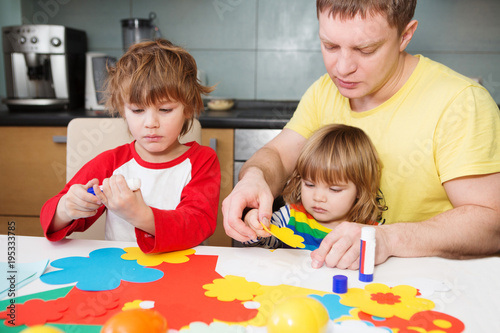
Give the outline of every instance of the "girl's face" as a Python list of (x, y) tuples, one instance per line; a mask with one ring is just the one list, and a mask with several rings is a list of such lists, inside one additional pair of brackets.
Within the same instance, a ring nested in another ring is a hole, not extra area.
[(166, 162), (180, 156), (187, 148), (179, 143), (178, 138), (186, 118), (183, 104), (178, 102), (166, 102), (160, 105), (150, 106), (145, 106), (129, 104), (125, 104), (125, 117), (130, 131), (136, 142), (135, 147), (138, 154), (146, 161), (156, 163)]
[(341, 222), (346, 220), (347, 215), (353, 206), (357, 197), (357, 190), (355, 184), (350, 181), (348, 183), (342, 184), (331, 185), (321, 182), (314, 182), (307, 180), (302, 180), (301, 191), (302, 203), (307, 212), (313, 216), (315, 220), (322, 223)]

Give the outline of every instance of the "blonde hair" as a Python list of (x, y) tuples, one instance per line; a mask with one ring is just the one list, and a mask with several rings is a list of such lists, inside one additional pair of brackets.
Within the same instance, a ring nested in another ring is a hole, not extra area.
[(139, 105), (157, 105), (162, 103), (175, 101), (183, 104), (186, 120), (181, 131), (180, 135), (185, 134), (191, 127), (193, 118), (199, 116), (204, 107), (201, 95), (210, 93), (214, 88), (201, 85), (197, 77), (197, 66), (194, 58), (184, 49), (173, 44), (164, 38), (132, 45), (126, 53), (120, 58), (115, 67), (108, 68), (108, 78), (106, 84), (105, 99), (107, 108), (111, 114), (119, 114), (124, 118), (124, 104), (129, 103)]
[(379, 193), (381, 166), (376, 150), (368, 136), (361, 129), (347, 125), (333, 124), (321, 128), (314, 133), (305, 144), (298, 159), (296, 167), (289, 180), (283, 192), (283, 197), (286, 202), (293, 204), (301, 202), (301, 186), (302, 180), (308, 180), (314, 182), (322, 182), (330, 185), (352, 182), (356, 186), (358, 198), (346, 217), (350, 222), (367, 223), (380, 219), (381, 212), (386, 209), (381, 200)]
[(400, 35), (403, 32), (405, 28), (412, 19), (415, 11), (417, 0), (317, 0), (316, 5), (318, 18), (320, 13), (328, 10), (328, 14), (334, 17), (338, 15), (340, 19), (348, 19), (352, 18), (358, 14), (363, 18), (370, 14), (380, 13), (386, 16), (388, 24), (392, 27), (396, 27)]

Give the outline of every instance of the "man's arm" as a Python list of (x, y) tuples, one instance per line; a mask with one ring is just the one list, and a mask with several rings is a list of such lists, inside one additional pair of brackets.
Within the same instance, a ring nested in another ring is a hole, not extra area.
[[(284, 129), (281, 133), (253, 155), (244, 165), (239, 175), (240, 180), (230, 194), (222, 203), (222, 210), (224, 217), (224, 226), (227, 234), (234, 239), (243, 242), (257, 239), (257, 233), (267, 234), (261, 228), (259, 221), (269, 221), (272, 214), (272, 204), (275, 196), (280, 194), (286, 181), (294, 168), (302, 147), (307, 140), (299, 134), (289, 129)], [(242, 221), (243, 209), (248, 208), (259, 208), (258, 221), (252, 221), (256, 228), (263, 231), (255, 232)]]
[[(464, 177), (448, 181), (443, 184), (446, 192), (454, 208), (436, 216), (422, 223), (402, 224), (390, 225), (394, 229), (389, 235), (389, 241), (393, 246), (392, 254), (401, 257), (434, 256), (453, 258), (464, 258), (492, 254), (500, 251), (500, 173), (485, 175)], [(409, 228), (404, 230), (405, 225)]]
[[(451, 258), (464, 258), (494, 254), (500, 252), (500, 173), (484, 175), (464, 177), (448, 181), (443, 185), (454, 208), (438, 215), (426, 221), (409, 223), (396, 223), (377, 227), (377, 244), (376, 263), (379, 264), (387, 260), (389, 256), (410, 257), (437, 256)], [(355, 269), (359, 268), (359, 239), (362, 225), (351, 223), (342, 223), (331, 232), (325, 239), (318, 250), (312, 252), (313, 267), (319, 268), (324, 264), (330, 267), (334, 267)]]

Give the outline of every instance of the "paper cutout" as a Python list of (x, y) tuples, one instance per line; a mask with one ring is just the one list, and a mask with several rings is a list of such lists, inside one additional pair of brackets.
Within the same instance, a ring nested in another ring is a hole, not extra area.
[(343, 318), (343, 320), (360, 320), (372, 323), (374, 325), (380, 327), (386, 327), (403, 332), (429, 332), (452, 333), (459, 333), (464, 331), (465, 327), (463, 323), (458, 319), (449, 315), (435, 311), (424, 311), (416, 313), (408, 320), (403, 319), (395, 316), (390, 318), (385, 318), (375, 317), (358, 310), (360, 309), (356, 309), (351, 312), (352, 318)]
[[(122, 281), (118, 288), (108, 291), (84, 291), (73, 287), (64, 299), (69, 305), (68, 310), (63, 313), (63, 317), (56, 321), (55, 324), (73, 324), (102, 325), (115, 314), (121, 311), (124, 304), (138, 300), (154, 301), (154, 308), (166, 318), (171, 329), (178, 329), (196, 321), (204, 322), (208, 324), (214, 321), (232, 322), (239, 321), (247, 321), (257, 315), (258, 310), (245, 308), (241, 301), (225, 302), (204, 295), (205, 291), (202, 286), (222, 277), (215, 270), (217, 256), (199, 256), (193, 255), (188, 262), (180, 264), (173, 264), (163, 263), (155, 268), (165, 273), (163, 278), (149, 283), (138, 283)], [(52, 315), (44, 310), (43, 304), (38, 311), (47, 316)], [(23, 312), (23, 304), (17, 304), (16, 311)], [(62, 302), (62, 298), (54, 302)], [(17, 325), (24, 324), (17, 321)]]
[(22, 263), (10, 264), (6, 262), (0, 262), (0, 271), (6, 274), (0, 281), (0, 300), (8, 296), (9, 296), (9, 289), (17, 291), (24, 286), (37, 279), (43, 274), (49, 261), (47, 260), (43, 260), (31, 263)]
[(123, 249), (115, 248), (103, 248), (91, 252), (88, 257), (69, 257), (52, 261), (50, 265), (56, 268), (61, 268), (61, 270), (47, 273), (41, 276), (41, 281), (48, 284), (65, 284), (77, 282), (76, 287), (79, 289), (89, 291), (97, 291), (112, 290), (118, 287), (121, 281), (125, 281), (145, 283), (155, 281), (163, 277), (164, 273), (156, 269), (143, 267), (135, 262), (121, 259), (120, 256), (125, 253)]
[(340, 317), (344, 315), (349, 315), (350, 310), (354, 308), (347, 306), (340, 303), (340, 296), (336, 294), (329, 294), (322, 296), (312, 294), (308, 296), (314, 298), (323, 304), (327, 308), (329, 315), (330, 319), (333, 320)]
[[(290, 296), (309, 296), (320, 300), (327, 308), (331, 319), (344, 320), (340, 323), (330, 325), (335, 327), (335, 332), (349, 332), (349, 327), (360, 327), (363, 332), (379, 333), (387, 327), (400, 332), (424, 332), (439, 331), (449, 333), (457, 333), (463, 331), (463, 322), (446, 314), (427, 310), (422, 311), (416, 308), (430, 305), (430, 301), (417, 297), (418, 293), (415, 288), (408, 286), (396, 286), (391, 288), (382, 284), (367, 284), (364, 290), (353, 288), (343, 295), (288, 285), (269, 286), (249, 281), (245, 278), (229, 274), (224, 278), (215, 271), (218, 255), (191, 255), (185, 263), (175, 264), (164, 262), (156, 267), (163, 274), (163, 278), (147, 283), (136, 283), (123, 280), (117, 288), (112, 290), (91, 292), (72, 287), (65, 297), (51, 301), (42, 301), (31, 295), (32, 300), (26, 300), (24, 305), (17, 299), (16, 313), (33, 313), (35, 306), (38, 315), (33, 318), (23, 318), (33, 324), (51, 323), (60, 327), (73, 327), (69, 324), (82, 324), (103, 325), (107, 320), (126, 306), (138, 306), (151, 305), (166, 318), (172, 331), (182, 328), (182, 332), (227, 332), (246, 332), (245, 326), (252, 325), (251, 332), (265, 332), (265, 326), (274, 304)], [(385, 318), (377, 314), (369, 314), (359, 310), (369, 302), (375, 303), (374, 307), (382, 309), (390, 308), (393, 313), (392, 317)], [(407, 312), (396, 309), (398, 305), (408, 307), (413, 314), (408, 319), (395, 316)], [(356, 305), (347, 304), (343, 299), (354, 290)], [(81, 332), (98, 332), (95, 326), (78, 326)], [(344, 315), (350, 306), (357, 306), (350, 311), (351, 317)], [(134, 261), (120, 260), (137, 265), (145, 269)], [(5, 311), (0, 314), (0, 318), (7, 318)], [(16, 325), (23, 325), (21, 321), (16, 321)], [(287, 251), (297, 253), (302, 251)]]
[(23, 304), (22, 311), (18, 311), (18, 306), (16, 306), (15, 317), (13, 322), (8, 320), (4, 321), (6, 326), (15, 326), (21, 323), (30, 326), (43, 324), (56, 321), (63, 317), (64, 312), (68, 310), (69, 306), (68, 301), (64, 299), (60, 301), (53, 300), (51, 301), (45, 301), (38, 299), (32, 299)]
[(403, 285), (396, 286), (392, 288), (380, 283), (372, 283), (365, 286), (364, 290), (357, 288), (349, 288), (346, 294), (342, 294), (340, 303), (348, 306), (360, 308), (360, 310), (368, 314), (385, 318), (396, 316), (404, 319), (408, 319), (416, 313), (422, 311), (434, 309), (434, 303), (427, 299), (416, 297), (418, 291), (414, 287)]
[(263, 226), (264, 230), (280, 240), (284, 243), (291, 247), (296, 248), (305, 248), (304, 242), (304, 238), (302, 236), (294, 234), (293, 230), (286, 227), (278, 227), (272, 223), (268, 229), (261, 221), (261, 225)]
[(261, 285), (255, 282), (248, 282), (245, 278), (236, 276), (227, 276), (222, 279), (216, 279), (210, 284), (203, 285), (204, 289), (209, 290), (204, 294), (209, 297), (216, 297), (220, 301), (230, 302), (235, 300), (244, 301), (252, 300), (256, 295), (263, 294), (259, 289)]
[(183, 263), (189, 260), (188, 256), (194, 254), (196, 251), (192, 249), (183, 250), (157, 254), (146, 254), (141, 251), (139, 247), (128, 247), (123, 249), (126, 253), (121, 256), (122, 259), (129, 260), (137, 260), (137, 263), (143, 266), (157, 266), (164, 262), (171, 263)]
[(123, 307), (122, 306), (122, 311), (125, 311), (131, 309), (138, 309), (136, 308), (145, 309), (153, 309), (154, 307), (154, 301), (146, 301), (140, 300), (136, 300), (134, 301), (125, 303)]

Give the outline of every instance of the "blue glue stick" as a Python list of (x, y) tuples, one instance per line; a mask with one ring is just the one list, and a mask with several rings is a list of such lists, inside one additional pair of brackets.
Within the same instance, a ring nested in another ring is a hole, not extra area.
[[(133, 191), (137, 191), (141, 186), (141, 180), (138, 178), (133, 178), (131, 179), (127, 179), (126, 181), (129, 188)], [(91, 187), (86, 191), (89, 193), (95, 195), (95, 193), (93, 187)], [(102, 192), (102, 185), (99, 186)]]
[(361, 231), (360, 259), (359, 280), (363, 282), (372, 282), (375, 263), (375, 250), (376, 244), (375, 231), (375, 227), (363, 227)]

